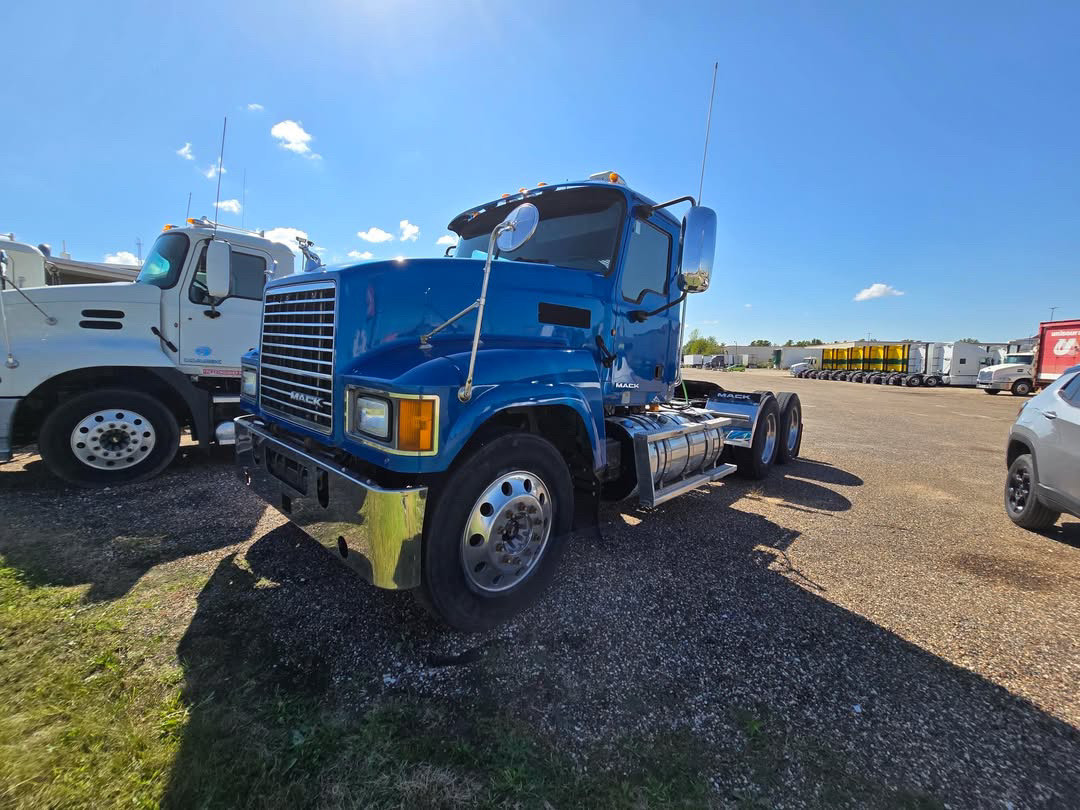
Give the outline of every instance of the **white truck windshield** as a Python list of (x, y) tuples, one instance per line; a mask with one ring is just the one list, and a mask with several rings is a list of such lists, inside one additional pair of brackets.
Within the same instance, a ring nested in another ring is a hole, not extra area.
[(170, 288), (176, 284), (189, 248), (189, 240), (186, 234), (178, 232), (166, 232), (159, 236), (146, 259), (135, 282), (153, 285), (163, 288)]
[(1023, 364), (1028, 365), (1033, 362), (1033, 355), (1029, 354), (1011, 354), (1006, 356), (1003, 362), (1005, 364)]

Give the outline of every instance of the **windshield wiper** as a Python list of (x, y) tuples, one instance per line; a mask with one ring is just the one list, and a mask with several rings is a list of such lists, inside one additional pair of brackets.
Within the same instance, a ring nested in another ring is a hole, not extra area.
[(543, 259), (523, 258), (515, 258), (509, 260), (514, 261), (531, 263), (550, 264), (552, 263), (547, 260)]

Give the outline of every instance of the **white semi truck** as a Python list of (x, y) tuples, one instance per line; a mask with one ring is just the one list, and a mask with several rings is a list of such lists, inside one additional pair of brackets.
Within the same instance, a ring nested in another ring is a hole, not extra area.
[[(256, 233), (191, 218), (184, 227), (166, 226), (152, 247), (134, 283), (107, 283), (21, 288), (14, 279), (15, 261), (0, 242), (4, 289), (0, 294), (0, 339), (3, 343), (0, 370), (0, 461), (11, 460), (13, 449), (35, 443), (48, 469), (71, 484), (88, 487), (144, 480), (162, 471), (176, 455), (185, 428), (201, 446), (232, 443), (234, 417), (240, 413), (241, 355), (258, 344), (263, 291), (266, 280), (296, 273), (298, 259), (287, 245)], [(227, 296), (211, 298), (207, 284), (208, 265), (212, 279), (227, 277)], [(300, 243), (305, 270), (321, 264), (306, 239)]]
[(1001, 362), (987, 366), (980, 370), (975, 385), (986, 393), (995, 395), (1006, 389), (1016, 396), (1028, 396), (1035, 386), (1035, 351), (1026, 352), (1012, 352), (1005, 355)]
[(36, 246), (16, 240), (14, 233), (0, 234), (0, 250), (4, 250), (7, 257), (5, 269), (8, 281), (22, 289), (53, 285), (124, 281), (134, 281), (139, 273), (139, 265), (100, 263), (72, 259), (67, 256), (54, 257), (48, 245), (42, 244)]

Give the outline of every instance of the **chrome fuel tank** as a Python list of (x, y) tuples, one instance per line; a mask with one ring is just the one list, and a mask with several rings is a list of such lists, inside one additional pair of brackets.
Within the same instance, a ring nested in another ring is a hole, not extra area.
[[(623, 458), (629, 461), (632, 455), (638, 495), (646, 505), (655, 505), (699, 485), (727, 474), (735, 468), (731, 465), (720, 464), (724, 443), (724, 428), (730, 421), (706, 410), (686, 408), (677, 410), (668, 409), (611, 417), (606, 420), (609, 435), (618, 438), (623, 446)], [(624, 484), (629, 481), (624, 473)]]

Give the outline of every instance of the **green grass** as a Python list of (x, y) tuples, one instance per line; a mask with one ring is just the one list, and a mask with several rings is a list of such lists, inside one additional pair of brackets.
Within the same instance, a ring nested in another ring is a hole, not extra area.
[[(257, 607), (263, 581), (231, 557), (223, 578), (192, 574), (191, 566), (156, 566), (125, 595), (111, 602), (84, 604), (85, 586), (49, 586), (0, 563), (0, 773), (0, 807), (351, 808), (651, 808), (729, 806), (766, 807), (792, 790), (789, 765), (795, 761), (818, 793), (810, 804), (929, 807), (922, 797), (895, 793), (849, 772), (846, 762), (815, 742), (791, 736), (780, 720), (758, 710), (734, 710), (730, 721), (740, 740), (728, 748), (711, 750), (686, 732), (617, 740), (594, 752), (584, 769), (556, 744), (522, 723), (485, 705), (401, 696), (358, 706), (306, 671), (297, 679), (265, 665), (273, 656)], [(747, 785), (733, 795), (715, 795), (707, 774), (737, 773)]]

